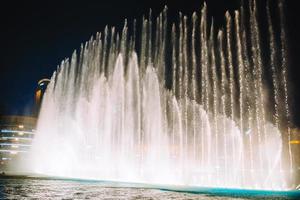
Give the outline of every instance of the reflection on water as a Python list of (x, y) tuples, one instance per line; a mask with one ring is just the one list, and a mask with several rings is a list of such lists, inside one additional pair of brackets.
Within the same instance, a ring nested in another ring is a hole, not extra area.
[[(195, 194), (185, 193), (166, 191), (155, 189), (132, 188), (116, 187), (107, 187), (104, 183), (94, 182), (71, 181), (59, 180), (35, 179), (0, 179), (0, 199), (104, 199), (108, 200), (117, 199), (141, 199), (145, 200), (156, 199), (187, 199), (191, 200), (196, 199), (204, 200), (217, 199), (232, 199), (232, 197), (224, 197), (210, 196), (203, 194)], [(246, 198), (233, 198), (237, 200)]]

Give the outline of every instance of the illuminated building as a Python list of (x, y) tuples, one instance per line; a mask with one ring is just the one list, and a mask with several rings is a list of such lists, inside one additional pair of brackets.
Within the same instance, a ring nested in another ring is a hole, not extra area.
[(48, 84), (50, 81), (51, 80), (44, 78), (46, 79), (40, 79), (42, 80), (38, 81), (38, 87), (36, 88), (35, 95), (35, 103), (34, 112), (34, 116), (38, 116), (38, 115), (41, 105), (43, 97), (44, 94)]
[(1, 172), (5, 172), (9, 171), (10, 172), (21, 171), (20, 167), (21, 166), (17, 164), (27, 158), (28, 151), (30, 150), (32, 140), (34, 136), (36, 124), (36, 118), (24, 116), (0, 116), (0, 168)]
[(293, 169), (295, 172), (294, 174), (295, 182), (300, 183), (300, 129), (296, 128), (292, 128), (294, 129), (291, 129), (291, 138), (289, 144), (290, 142), (293, 158)]
[(35, 104), (33, 113), (33, 117), (27, 116), (0, 116), (0, 172), (7, 172), (11, 173), (20, 172), (22, 173), (22, 168), (20, 164), (24, 160), (28, 159), (27, 155), (31, 147), (32, 140), (34, 136), (38, 113), (41, 106), (42, 101), (44, 93), (50, 80), (48, 79), (41, 79), (38, 83), (35, 93)]

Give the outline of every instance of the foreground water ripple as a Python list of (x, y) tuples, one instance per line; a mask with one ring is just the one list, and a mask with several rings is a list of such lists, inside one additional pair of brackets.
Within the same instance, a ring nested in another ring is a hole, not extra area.
[[(181, 200), (179, 199), (191, 200), (195, 199), (202, 200), (220, 199), (224, 200), (233, 198), (237, 200), (244, 199), (251, 199), (251, 197), (225, 197), (202, 194), (196, 194), (177, 192), (159, 190), (159, 189), (132, 188), (120, 187), (109, 187), (103, 183), (95, 182), (70, 181), (60, 180), (36, 179), (27, 179), (0, 179), (0, 199), (66, 199), (103, 199), (107, 200), (122, 199), (140, 199), (147, 200), (160, 199)], [(281, 198), (268, 197), (262, 198), (264, 197), (258, 199), (283, 199)]]

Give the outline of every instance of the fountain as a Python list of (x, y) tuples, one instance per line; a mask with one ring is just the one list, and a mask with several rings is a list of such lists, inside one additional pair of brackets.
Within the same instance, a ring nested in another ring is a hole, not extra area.
[[(255, 0), (249, 0), (249, 3), (233, 13), (226, 12), (224, 28), (217, 28), (207, 16), (207, 8), (204, 3), (200, 13), (194, 13), (190, 18), (179, 13), (178, 20), (168, 22), (167, 8), (155, 19), (150, 12), (148, 19), (144, 17), (140, 26), (136, 20), (131, 24), (126, 21), (122, 32), (118, 33), (114, 27), (106, 27), (103, 33), (98, 33), (82, 46), (79, 54), (75, 51), (70, 59), (65, 59), (53, 75), (44, 97), (38, 122), (37, 133), (33, 143), (31, 167), (32, 172), (52, 176), (156, 184), (210, 187), (274, 190), (285, 190), (290, 188), (293, 172), (291, 148), (289, 144), (291, 122), (288, 99), (286, 47), (283, 10), (283, 1), (279, 0), (277, 9), (272, 8), (268, 5), (263, 9), (268, 23), (268, 44), (263, 48), (261, 44), (263, 40), (259, 22), (260, 18)], [(279, 13), (280, 23), (280, 31), (274, 28), (274, 20), (272, 15)]]

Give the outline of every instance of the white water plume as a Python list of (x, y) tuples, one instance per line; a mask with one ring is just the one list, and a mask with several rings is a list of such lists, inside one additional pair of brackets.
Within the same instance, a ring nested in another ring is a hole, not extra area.
[[(290, 148), (286, 142), (289, 117), (288, 105), (278, 106), (280, 102), (287, 103), (286, 66), (286, 58), (276, 60), (283, 60), (282, 67), (275, 60), (275, 55), (286, 56), (285, 49), (280, 52), (277, 48), (268, 7), (268, 21), (271, 53), (267, 59), (262, 58), (263, 49), (260, 44), (259, 17), (255, 1), (250, 0), (248, 14), (244, 14), (244, 7), (233, 13), (227, 12), (225, 30), (218, 29), (208, 22), (206, 4), (199, 14), (195, 13), (189, 18), (180, 14), (178, 21), (169, 26), (166, 8), (155, 21), (150, 13), (149, 19), (143, 19), (140, 32), (142, 37), (136, 37), (136, 20), (132, 25), (125, 23), (123, 31), (120, 35), (115, 29), (106, 27), (104, 33), (99, 33), (82, 47), (78, 55), (75, 51), (71, 58), (64, 60), (52, 77), (44, 98), (39, 118), (36, 136), (33, 143), (31, 168), (33, 172), (46, 175), (90, 179), (111, 180), (146, 183), (195, 186), (268, 189), (287, 189), (290, 183), (287, 175), (291, 169), (291, 164), (283, 164), (285, 156), (291, 157), (290, 153), (285, 155), (283, 149)], [(274, 90), (273, 104), (265, 105), (267, 98), (262, 88)], [(271, 74), (265, 69), (269, 58), (272, 66)], [(269, 75), (273, 80), (269, 85), (262, 79)], [(281, 76), (284, 82), (284, 89), (279, 89)], [(268, 118), (266, 113), (273, 113), (274, 118)], [(281, 40), (284, 40), (285, 32), (281, 31)]]

